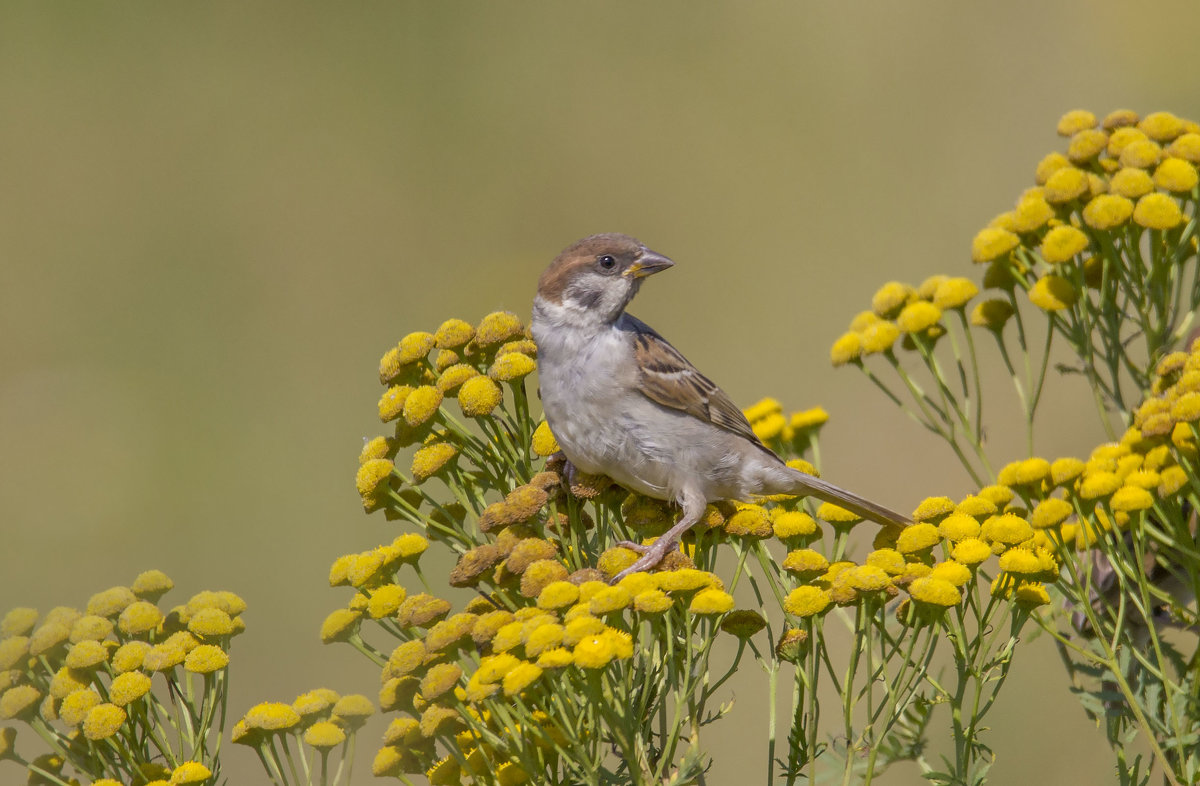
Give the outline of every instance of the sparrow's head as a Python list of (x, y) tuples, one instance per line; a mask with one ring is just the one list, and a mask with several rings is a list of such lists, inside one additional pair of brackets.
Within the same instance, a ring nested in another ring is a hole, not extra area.
[(644, 278), (673, 265), (671, 260), (648, 249), (636, 239), (623, 234), (607, 233), (589, 236), (567, 247), (543, 273), (539, 281), (538, 296), (549, 303), (567, 308), (597, 321), (612, 321), (618, 318), (637, 292)]

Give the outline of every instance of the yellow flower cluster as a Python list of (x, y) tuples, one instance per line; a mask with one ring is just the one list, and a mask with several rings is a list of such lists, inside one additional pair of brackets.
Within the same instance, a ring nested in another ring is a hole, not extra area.
[(816, 436), (820, 429), (829, 419), (828, 413), (819, 406), (806, 410), (796, 411), (785, 415), (781, 403), (767, 396), (743, 411), (746, 417), (759, 440), (778, 449), (790, 446), (794, 452), (802, 452), (808, 442)]
[(287, 751), (293, 743), (300, 749), (300, 742), (314, 749), (323, 757), (327, 757), (333, 748), (344, 745), (376, 711), (374, 705), (367, 697), (357, 694), (342, 695), (328, 688), (318, 688), (299, 695), (292, 703), (264, 702), (251, 707), (235, 725), (231, 734), (232, 742), (255, 748), (267, 759), (278, 758), (281, 749)]
[[(525, 397), (523, 379), (536, 369), (536, 346), (518, 316), (504, 311), (486, 315), (475, 327), (460, 319), (448, 319), (433, 332), (414, 332), (403, 337), (380, 361), (379, 376), (386, 388), (377, 405), (381, 421), (395, 424), (394, 434), (368, 439), (361, 453), (355, 484), (367, 512), (383, 509), (389, 517), (412, 518), (414, 496), (401, 490), (406, 477), (416, 484), (457, 471), (460, 457), (467, 450), (473, 461), (499, 460), (496, 434), (481, 423), (490, 440), (480, 441), (458, 417), (476, 421), (493, 420), (504, 403), (504, 386), (510, 387), (515, 397)], [(415, 450), (408, 465), (396, 465), (398, 451), (415, 445)], [(535, 451), (553, 438), (539, 432)]]
[[(1075, 110), (1061, 118), (1058, 133), (1068, 138), (1067, 151), (1047, 154), (1035, 169), (1035, 186), (1022, 193), (1013, 209), (999, 215), (974, 237), (971, 255), (974, 262), (990, 266), (984, 277), (985, 287), (1009, 290), (1022, 282), (1032, 305), (1049, 312), (1073, 308), (1084, 287), (1099, 288), (1103, 280), (1117, 276), (1115, 257), (1104, 249), (1127, 244), (1136, 246), (1139, 235), (1146, 230), (1173, 231), (1194, 214), (1200, 157), (1200, 125), (1160, 111), (1142, 118), (1127, 110), (1113, 112), (1101, 121), (1088, 111)], [(986, 314), (979, 313), (977, 324), (987, 324)]]
[(945, 334), (946, 329), (942, 322), (945, 312), (956, 312), (962, 315), (970, 302), (978, 293), (978, 288), (967, 278), (934, 275), (916, 287), (896, 281), (886, 282), (873, 296), (871, 309), (860, 313), (852, 319), (848, 329), (831, 345), (830, 356), (834, 366), (861, 363), (864, 356), (879, 354), (891, 355), (898, 340), (905, 349), (914, 350), (920, 345), (929, 345)]
[[(93, 595), (82, 610), (60, 606), (43, 615), (31, 608), (11, 608), (0, 622), (0, 720), (19, 720), (35, 726), (41, 735), (53, 738), (56, 749), (70, 752), (66, 762), (95, 777), (95, 762), (108, 758), (94, 756), (93, 746), (118, 746), (125, 761), (161, 769), (158, 759), (174, 763), (174, 771), (168, 768), (159, 773), (174, 783), (198, 783), (212, 775), (207, 765), (187, 758), (203, 751), (126, 747), (124, 739), (164, 739), (157, 724), (181, 710), (199, 719), (198, 707), (224, 700), (230, 640), (244, 630), (245, 602), (234, 593), (204, 591), (165, 612), (155, 604), (174, 584), (162, 571), (152, 570), (139, 575), (131, 585), (113, 587)], [(161, 699), (152, 691), (154, 673), (163, 673), (174, 682), (198, 680), (199, 686)], [(197, 741), (207, 736), (208, 728), (197, 728)]]

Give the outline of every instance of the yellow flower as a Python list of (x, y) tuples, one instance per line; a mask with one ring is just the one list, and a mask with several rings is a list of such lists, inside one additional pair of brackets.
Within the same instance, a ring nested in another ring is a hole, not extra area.
[(577, 602), (579, 598), (579, 590), (577, 586), (567, 581), (556, 581), (547, 585), (538, 596), (537, 604), (539, 608), (549, 610), (567, 607)]
[(114, 672), (118, 674), (140, 668), (145, 656), (151, 649), (151, 645), (146, 642), (138, 641), (132, 641), (120, 646), (113, 654), (111, 661), (111, 666)]
[(532, 436), (531, 445), (531, 449), (536, 455), (546, 457), (558, 452), (560, 448), (546, 421), (542, 421), (535, 430)]
[(323, 622), (320, 631), (320, 637), (322, 642), (327, 644), (337, 642), (347, 641), (358, 632), (359, 622), (362, 615), (360, 611), (349, 609), (339, 609), (330, 613)]
[(1099, 129), (1089, 128), (1080, 131), (1073, 135), (1068, 145), (1067, 156), (1071, 161), (1077, 164), (1083, 164), (1093, 159), (1106, 150), (1108, 142), (1108, 135)]
[(828, 502), (824, 502), (817, 508), (816, 517), (835, 526), (848, 527), (863, 521), (863, 517), (850, 511)]
[(1163, 468), (1160, 474), (1160, 484), (1157, 490), (1160, 497), (1168, 497), (1174, 495), (1187, 485), (1189, 481), (1187, 474), (1182, 467), (1175, 465)]
[(206, 608), (197, 612), (188, 622), (188, 631), (199, 637), (219, 637), (232, 635), (234, 628), (232, 618), (225, 612), (218, 608)]
[(1080, 230), (1069, 225), (1063, 225), (1051, 229), (1043, 239), (1040, 249), (1041, 256), (1051, 264), (1065, 263), (1088, 247), (1088, 237)]
[(465, 725), (464, 721), (454, 709), (434, 704), (427, 707), (422, 713), (420, 721), (420, 730), (423, 737), (431, 738), (443, 734), (453, 733)]
[(797, 432), (801, 432), (815, 430), (826, 423), (829, 419), (829, 415), (822, 407), (818, 406), (809, 409), (795, 412), (790, 416), (788, 425)]
[(899, 312), (915, 295), (915, 291), (911, 286), (895, 281), (891, 281), (884, 284), (872, 297), (872, 310), (881, 317), (889, 317)]
[(862, 336), (857, 332), (850, 331), (845, 333), (833, 342), (830, 352), (832, 366), (839, 367), (859, 360), (862, 353)]
[(1123, 148), (1119, 157), (1119, 164), (1124, 167), (1149, 168), (1158, 162), (1162, 154), (1161, 147), (1156, 143), (1148, 139), (1139, 139), (1130, 142)]
[(1171, 432), (1171, 439), (1172, 443), (1179, 452), (1185, 455), (1194, 456), (1197, 452), (1197, 446), (1193, 430), (1189, 423), (1184, 422), (1175, 424)]
[(573, 655), (573, 663), (582, 668), (603, 668), (617, 656), (616, 646), (612, 640), (602, 635), (594, 634), (583, 638), (574, 646)]
[(1043, 529), (1056, 526), (1061, 523), (1075, 511), (1069, 502), (1056, 498), (1049, 498), (1039, 502), (1030, 515), (1029, 523), (1036, 529)]
[(1035, 575), (1042, 571), (1041, 563), (1035, 554), (1027, 548), (1010, 548), (999, 556), (999, 568), (1003, 571), (1017, 575)]
[(1088, 226), (1098, 230), (1107, 230), (1125, 223), (1133, 213), (1134, 205), (1130, 200), (1122, 196), (1114, 194), (1101, 194), (1091, 200), (1083, 210), (1083, 217)]
[(128, 587), (117, 586), (95, 594), (89, 599), (86, 609), (86, 614), (104, 617), (115, 617), (129, 605), (138, 599)]
[(39, 616), (35, 609), (22, 607), (17, 607), (7, 612), (0, 624), (0, 638), (16, 636), (23, 636), (31, 631), (35, 626)]
[(1186, 193), (1192, 191), (1200, 180), (1195, 167), (1190, 163), (1179, 158), (1170, 157), (1165, 159), (1158, 167), (1154, 174), (1154, 182), (1158, 187), (1169, 191)]
[(565, 580), (569, 573), (566, 567), (556, 560), (550, 559), (542, 559), (531, 563), (521, 575), (520, 586), (520, 593), (527, 598), (536, 598), (544, 588), (554, 581)]
[(426, 700), (432, 700), (453, 689), (463, 674), (462, 669), (455, 663), (440, 663), (430, 667), (421, 679), (420, 686), (420, 693)]
[(913, 599), (919, 602), (938, 607), (948, 607), (957, 605), (961, 600), (962, 596), (958, 587), (946, 580), (929, 576), (913, 579), (908, 589)]
[(919, 504), (912, 514), (912, 521), (919, 522), (936, 519), (954, 512), (956, 505), (947, 497), (927, 497)]
[(984, 522), (981, 529), (981, 538), (985, 541), (1013, 545), (1029, 540), (1034, 534), (1033, 529), (1025, 519), (1010, 513), (990, 517)]
[(406, 400), (414, 389), (407, 385), (397, 385), (388, 388), (382, 395), (378, 403), (378, 410), (380, 418), (383, 422), (389, 422), (398, 418), (402, 414)]
[(633, 606), (636, 612), (646, 614), (655, 614), (664, 612), (673, 605), (672, 598), (659, 589), (649, 588), (635, 595), (633, 599)]
[(422, 385), (412, 390), (405, 400), (402, 411), (405, 422), (410, 426), (415, 427), (423, 424), (436, 414), (443, 399), (441, 391), (436, 387), (429, 385)]
[(543, 669), (533, 663), (527, 662), (522, 662), (511, 670), (503, 677), (502, 684), (505, 695), (510, 697), (518, 695), (530, 685), (540, 678), (543, 673)]
[(1100, 472), (1091, 472), (1084, 476), (1080, 482), (1078, 492), (1081, 499), (1090, 500), (1109, 496), (1122, 486), (1122, 481), (1115, 473), (1099, 471)]
[(478, 370), (468, 364), (454, 364), (443, 370), (436, 383), (436, 387), (445, 396), (456, 396), (460, 387), (468, 381), (481, 375)]
[(1154, 500), (1150, 493), (1144, 489), (1131, 485), (1125, 485), (1114, 493), (1109, 503), (1114, 511), (1131, 512), (1145, 510), (1153, 506)]
[(1094, 114), (1086, 110), (1077, 109), (1065, 113), (1059, 120), (1057, 126), (1057, 133), (1061, 136), (1070, 137), (1086, 129), (1096, 128), (1097, 120)]
[(247, 728), (265, 731), (278, 731), (292, 728), (300, 722), (300, 715), (288, 704), (276, 702), (265, 702), (257, 705), (248, 710), (243, 719)]
[(66, 666), (73, 669), (90, 669), (108, 662), (108, 649), (99, 642), (91, 640), (83, 640), (73, 645), (68, 652), (64, 661)]
[(1139, 199), (1133, 214), (1134, 221), (1145, 228), (1164, 230), (1173, 228), (1183, 221), (1183, 215), (1177, 202), (1167, 195), (1158, 193), (1150, 193)]
[(959, 542), (965, 539), (978, 537), (981, 529), (979, 523), (974, 517), (957, 511), (943, 519), (938, 525), (938, 533), (940, 537), (955, 543)]
[(592, 597), (589, 602), (589, 610), (594, 615), (602, 615), (622, 610), (628, 607), (632, 601), (632, 596), (627, 590), (619, 586), (611, 586), (601, 590)]
[(572, 652), (563, 647), (557, 647), (541, 652), (535, 664), (543, 670), (547, 669), (562, 668), (573, 664), (574, 660)]
[(565, 628), (560, 624), (550, 621), (551, 617), (535, 626), (525, 637), (524, 643), (525, 647), (525, 654), (529, 657), (536, 657), (546, 650), (557, 648), (563, 643), (565, 635)]
[(474, 336), (475, 332), (473, 327), (468, 323), (460, 319), (452, 318), (442, 323), (434, 334), (435, 344), (439, 349), (455, 349), (468, 343)]
[(889, 575), (883, 568), (873, 565), (865, 564), (852, 567), (842, 572), (839, 576), (847, 585), (855, 590), (863, 592), (871, 592), (881, 590), (890, 585)]
[(183, 663), (185, 670), (192, 673), (207, 674), (224, 669), (229, 663), (229, 655), (216, 645), (200, 645), (188, 653)]
[(960, 501), (956, 512), (970, 516), (977, 519), (995, 514), (998, 510), (996, 504), (990, 500), (982, 496), (974, 495), (968, 495)]
[(109, 691), (110, 702), (118, 706), (123, 707), (130, 703), (139, 699), (151, 690), (151, 678), (140, 672), (132, 671), (116, 676), (110, 684)]
[(896, 323), (900, 330), (906, 333), (915, 333), (923, 331), (938, 323), (941, 317), (941, 310), (929, 301), (917, 300), (903, 307), (896, 319)]
[(149, 632), (157, 628), (163, 620), (163, 616), (160, 610), (152, 603), (145, 601), (136, 601), (121, 612), (118, 621), (118, 628), (123, 634), (135, 636)]
[(873, 550), (868, 556), (864, 564), (879, 568), (889, 575), (895, 576), (904, 572), (906, 565), (903, 555), (894, 549), (888, 548)]
[(808, 514), (801, 511), (780, 511), (774, 517), (772, 526), (775, 537), (783, 541), (794, 539), (802, 539), (810, 537), (817, 533), (817, 525), (814, 519)]
[(731, 610), (735, 604), (732, 596), (722, 590), (714, 589), (706, 589), (699, 592), (693, 597), (688, 610), (691, 614), (707, 615), (723, 614)]
[(773, 413), (773, 414), (758, 420), (752, 421), (752, 428), (755, 434), (761, 441), (765, 441), (776, 438), (783, 432), (787, 425), (787, 421), (781, 413)]
[(1030, 608), (1048, 604), (1050, 600), (1049, 595), (1042, 584), (1033, 582), (1023, 582), (1016, 587), (1014, 598), (1018, 604)]
[(523, 329), (520, 319), (514, 313), (503, 311), (505, 312), (494, 312), (485, 316), (477, 327), (475, 339), (482, 346), (497, 344), (507, 341), (520, 334)]
[(1168, 155), (1186, 160), (1195, 163), (1200, 163), (1200, 133), (1190, 132), (1177, 137), (1167, 149)]
[(1065, 166), (1052, 173), (1045, 183), (1044, 194), (1047, 201), (1051, 203), (1059, 203), (1068, 202), (1088, 192), (1089, 181), (1086, 173), (1071, 166)]
[(417, 450), (413, 458), (411, 470), (416, 483), (421, 483), (439, 472), (453, 459), (458, 455), (458, 449), (447, 443), (433, 443)]
[(1138, 128), (1152, 139), (1159, 141), (1169, 141), (1183, 133), (1186, 129), (1185, 122), (1169, 112), (1151, 112), (1138, 123)]
[(809, 617), (823, 612), (833, 600), (829, 591), (816, 587), (804, 585), (792, 590), (785, 600), (783, 608), (786, 613), (799, 617)]
[(1009, 301), (1000, 299), (990, 299), (978, 303), (973, 310), (970, 319), (972, 325), (989, 329), (999, 331), (1013, 314), (1013, 309)]
[(458, 401), (464, 415), (468, 417), (481, 417), (489, 415), (499, 406), (503, 398), (503, 393), (497, 384), (487, 376), (476, 376), (464, 382), (459, 390)]
[(36, 712), (38, 703), (42, 698), (41, 692), (31, 685), (17, 685), (6, 690), (0, 698), (0, 720), (25, 719), (30, 717)]
[[(70, 669), (64, 666), (58, 670), (50, 681), (48, 689), (49, 697), (62, 700), (75, 691), (83, 690), (87, 688), (92, 679), (92, 674), (86, 671)], [(0, 690), (6, 689), (16, 682), (10, 680), (0, 684)]]
[(1136, 125), (1139, 121), (1139, 115), (1131, 110), (1122, 109), (1113, 111), (1106, 116), (1102, 122), (1102, 126), (1107, 130)]
[(745, 505), (725, 522), (724, 529), (727, 534), (737, 537), (760, 538), (770, 537), (773, 533), (772, 525), (767, 511), (759, 505)]
[(1031, 232), (1035, 229), (1043, 228), (1044, 224), (1054, 218), (1054, 210), (1046, 200), (1042, 193), (1038, 190), (1027, 194), (1019, 200), (1013, 213), (1013, 229), (1017, 232)]
[(664, 571), (654, 574), (654, 577), (659, 589), (668, 592), (687, 592), (708, 587), (723, 588), (719, 579), (713, 574), (692, 568), (686, 568), (678, 570)]
[(889, 352), (900, 335), (900, 330), (895, 324), (889, 321), (882, 320), (867, 327), (861, 334), (862, 348), (862, 353), (866, 355)]
[(756, 611), (743, 609), (729, 612), (720, 623), (721, 630), (743, 639), (749, 638), (767, 626), (766, 620)]
[(171, 774), (170, 783), (173, 786), (185, 784), (189, 784), (200, 783), (208, 779), (212, 776), (211, 770), (202, 764), (197, 762), (186, 762), (175, 769)]
[(933, 296), (933, 304), (942, 310), (950, 310), (964, 308), (970, 300), (976, 296), (979, 291), (975, 284), (968, 279), (960, 277), (947, 279), (939, 284)]
[(1038, 164), (1035, 170), (1035, 182), (1040, 186), (1046, 184), (1050, 177), (1061, 169), (1070, 167), (1070, 161), (1062, 154), (1057, 152), (1053, 152), (1046, 155)]
[(115, 704), (103, 703), (92, 708), (87, 714), (82, 726), (84, 736), (89, 740), (95, 741), (105, 739), (114, 735), (126, 719), (126, 712)]
[(929, 578), (947, 581), (957, 587), (961, 587), (971, 580), (972, 576), (971, 570), (964, 564), (951, 560), (936, 564), (929, 574)]
[(327, 721), (319, 721), (306, 728), (302, 740), (313, 748), (324, 749), (332, 748), (342, 744), (346, 739), (345, 732), (333, 722)]
[(1065, 278), (1054, 275), (1047, 275), (1038, 280), (1029, 292), (1029, 300), (1036, 306), (1045, 311), (1051, 312), (1070, 308), (1078, 298), (1078, 293), (1070, 282)]
[(66, 697), (59, 708), (59, 716), (62, 721), (72, 727), (80, 725), (86, 718), (87, 714), (95, 707), (102, 703), (101, 696), (93, 689), (81, 689), (73, 692)]
[(1145, 170), (1133, 168), (1125, 168), (1120, 170), (1110, 178), (1109, 185), (1112, 193), (1131, 199), (1136, 199), (1154, 190), (1154, 184), (1152, 178)]
[(1020, 242), (1019, 237), (1012, 232), (1003, 229), (993, 228), (985, 228), (976, 234), (972, 244), (972, 260), (976, 263), (982, 263), (989, 262), (1006, 254), (1018, 246)]
[(1085, 466), (1084, 462), (1078, 459), (1070, 457), (1066, 457), (1055, 460), (1051, 465), (1051, 480), (1054, 485), (1059, 486), (1063, 486), (1074, 480), (1083, 473)]
[(521, 379), (536, 370), (536, 362), (525, 354), (517, 352), (509, 352), (498, 357), (489, 370), (489, 376), (498, 381), (509, 382)]
[(954, 560), (966, 565), (976, 565), (985, 561), (992, 553), (991, 548), (984, 542), (976, 538), (966, 538), (955, 545), (951, 551), (951, 555)]
[(917, 523), (906, 527), (902, 530), (896, 543), (896, 550), (903, 554), (913, 554), (929, 548), (939, 542), (940, 538), (938, 527), (928, 523)]

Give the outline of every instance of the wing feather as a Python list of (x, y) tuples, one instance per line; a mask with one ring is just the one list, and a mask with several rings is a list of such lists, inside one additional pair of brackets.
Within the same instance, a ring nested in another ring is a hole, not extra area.
[(640, 390), (647, 397), (664, 406), (679, 410), (743, 437), (757, 445), (762, 445), (743, 413), (718, 386), (702, 374), (664, 338), (647, 325), (627, 314), (625, 318), (632, 329), (635, 355), (638, 363)]

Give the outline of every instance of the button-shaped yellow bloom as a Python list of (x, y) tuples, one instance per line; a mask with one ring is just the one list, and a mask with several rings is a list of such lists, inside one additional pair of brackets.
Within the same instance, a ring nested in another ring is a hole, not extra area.
[(510, 340), (522, 332), (523, 328), (521, 321), (516, 315), (510, 312), (494, 312), (485, 316), (481, 321), (476, 330), (475, 341), (482, 346), (497, 344)]
[(1053, 172), (1045, 182), (1044, 193), (1046, 201), (1054, 204), (1068, 202), (1081, 196), (1089, 191), (1089, 180), (1086, 172), (1071, 166), (1064, 166)]
[(941, 317), (941, 309), (928, 301), (918, 300), (905, 306), (896, 319), (896, 326), (905, 333), (917, 333), (925, 330), (938, 323)]
[(1068, 145), (1067, 156), (1073, 163), (1084, 164), (1090, 161), (1106, 150), (1108, 142), (1108, 136), (1104, 131), (1094, 128), (1086, 128), (1073, 135)]
[(1088, 247), (1089, 243), (1087, 236), (1078, 228), (1068, 225), (1063, 225), (1051, 229), (1045, 236), (1039, 249), (1043, 259), (1052, 264), (1061, 264), (1069, 261)]
[(485, 376), (476, 376), (463, 383), (459, 389), (458, 400), (463, 413), (466, 417), (481, 417), (489, 415), (501, 403), (503, 396), (501, 389), (493, 380)]
[(1059, 120), (1056, 129), (1059, 136), (1070, 137), (1083, 130), (1095, 128), (1097, 124), (1097, 118), (1091, 111), (1077, 109), (1066, 112)]
[(962, 596), (958, 587), (946, 580), (930, 576), (926, 576), (914, 580), (909, 586), (909, 592), (913, 599), (922, 603), (937, 607), (948, 607), (957, 605), (961, 600)]
[(927, 523), (917, 523), (904, 528), (901, 532), (896, 543), (896, 550), (903, 554), (913, 554), (930, 548), (941, 540), (937, 526)]
[(1150, 138), (1159, 141), (1169, 141), (1183, 133), (1186, 129), (1185, 122), (1171, 113), (1163, 111), (1149, 113), (1136, 126)]
[(805, 585), (792, 590), (785, 600), (783, 608), (786, 613), (799, 617), (808, 617), (823, 613), (832, 601), (829, 591), (818, 587)]
[(977, 304), (970, 315), (970, 323), (975, 326), (997, 331), (1001, 330), (1008, 320), (1014, 313), (1013, 307), (1009, 301), (1001, 299), (988, 299)]
[(198, 646), (187, 654), (183, 664), (186, 671), (198, 674), (209, 674), (225, 668), (229, 662), (229, 655), (217, 645), (206, 644)]
[(1071, 307), (1078, 299), (1078, 292), (1066, 278), (1054, 275), (1046, 275), (1039, 279), (1029, 291), (1029, 300), (1037, 307), (1048, 312), (1063, 310)]
[(951, 310), (964, 308), (979, 292), (978, 287), (967, 278), (959, 277), (948, 278), (939, 284), (933, 295), (933, 304), (942, 310)]
[(1183, 215), (1178, 203), (1168, 195), (1159, 193), (1151, 193), (1141, 197), (1138, 201), (1133, 214), (1134, 221), (1143, 227), (1160, 230), (1172, 229), (1183, 221)]
[(451, 318), (442, 323), (434, 334), (435, 344), (439, 349), (455, 349), (466, 344), (474, 337), (475, 331), (473, 326), (461, 319)]
[(124, 710), (111, 703), (102, 703), (92, 708), (88, 713), (82, 724), (83, 733), (86, 738), (93, 741), (106, 739), (114, 735), (125, 721), (127, 716)]
[(977, 233), (972, 243), (972, 260), (976, 263), (983, 263), (992, 261), (1009, 252), (1020, 244), (1020, 238), (1012, 232), (1003, 229), (993, 228), (986, 228)]
[(1189, 162), (1179, 158), (1167, 157), (1156, 169), (1154, 175), (1154, 182), (1159, 188), (1178, 193), (1187, 193), (1192, 191), (1200, 180), (1195, 167)]
[(508, 352), (498, 357), (489, 370), (489, 376), (497, 381), (510, 382), (520, 379), (533, 372), (536, 368), (536, 363), (530, 356), (517, 352)]

